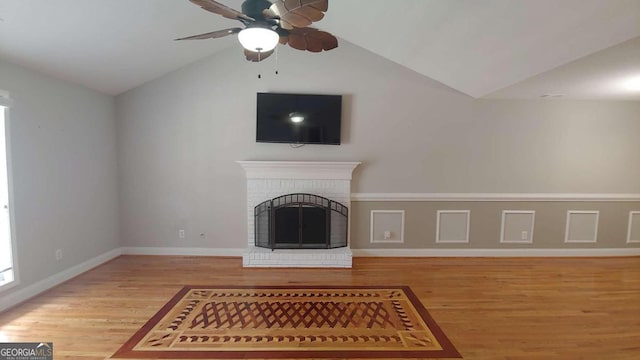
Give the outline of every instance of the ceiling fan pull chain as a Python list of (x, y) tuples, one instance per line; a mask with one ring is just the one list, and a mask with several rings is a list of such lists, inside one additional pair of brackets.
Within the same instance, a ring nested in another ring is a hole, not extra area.
[[(261, 52), (259, 48), (258, 50), (258, 64), (260, 63), (261, 59)], [(261, 79), (261, 75), (259, 72), (258, 77), (260, 79)]]
[(278, 47), (275, 48), (276, 63), (275, 66), (276, 64), (275, 74), (278, 75)]

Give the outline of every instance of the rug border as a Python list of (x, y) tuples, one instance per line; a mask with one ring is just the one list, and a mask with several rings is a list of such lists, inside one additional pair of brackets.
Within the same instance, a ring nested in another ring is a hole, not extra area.
[[(424, 358), (426, 353), (431, 358), (463, 358), (409, 286), (404, 285), (386, 286), (377, 285), (369, 286), (291, 285), (270, 285), (264, 286), (252, 285), (248, 286), (238, 285), (225, 286), (221, 285), (185, 285), (150, 319), (109, 358), (114, 359), (233, 359), (268, 358), (344, 358), (345, 354), (350, 358), (378, 358), (382, 357), (391, 358)], [(428, 326), (441, 346), (443, 350), (425, 351), (413, 351), (391, 350), (376, 351), (368, 350), (320, 350), (298, 351), (283, 350), (221, 351), (183, 351), (170, 353), (166, 351), (136, 351), (132, 349), (190, 290), (199, 288), (252, 289), (362, 289), (402, 289), (414, 307)]]

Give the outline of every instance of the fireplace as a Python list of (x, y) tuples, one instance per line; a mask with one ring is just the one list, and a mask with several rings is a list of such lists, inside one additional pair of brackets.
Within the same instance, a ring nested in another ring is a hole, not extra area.
[(257, 205), (254, 209), (255, 246), (270, 249), (329, 249), (347, 246), (348, 208), (337, 202), (317, 195), (301, 193), (280, 196)]
[[(247, 247), (243, 255), (243, 267), (315, 267), (348, 268), (352, 267), (352, 253), (349, 247), (349, 215), (352, 172), (360, 163), (356, 162), (295, 161), (238, 161), (246, 172), (247, 186)], [(305, 227), (327, 225), (327, 221), (331, 225), (324, 231), (306, 231)], [(274, 232), (274, 224), (282, 223), (291, 225), (287, 230)], [(276, 209), (280, 209), (281, 219), (275, 219)], [(310, 217), (316, 218), (310, 225), (307, 221)], [(256, 217), (256, 212), (264, 215)], [(275, 241), (282, 236), (281, 241)]]

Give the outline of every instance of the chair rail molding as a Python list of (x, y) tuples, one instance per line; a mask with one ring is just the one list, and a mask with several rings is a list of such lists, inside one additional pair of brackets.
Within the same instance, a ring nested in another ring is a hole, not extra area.
[(554, 201), (573, 202), (633, 202), (640, 201), (640, 194), (598, 193), (351, 193), (351, 201), (372, 202), (377, 201), (381, 202), (408, 201), (419, 201), (483, 202), (529, 201), (534, 202)]

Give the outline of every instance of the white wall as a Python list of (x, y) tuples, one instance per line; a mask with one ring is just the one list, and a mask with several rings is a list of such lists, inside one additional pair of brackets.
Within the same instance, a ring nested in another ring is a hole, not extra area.
[[(113, 97), (43, 75), (7, 62), (0, 61), (0, 88), (9, 91), (14, 103), (9, 113), (10, 142), (12, 156), (14, 209), (20, 284), (8, 292), (19, 290), (120, 246), (118, 217), (115, 113)], [(56, 261), (54, 254), (56, 249), (63, 249), (63, 260)]]
[[(636, 102), (530, 101), (474, 100), (440, 84), (343, 41), (339, 49), (323, 54), (301, 53), (281, 46), (277, 77), (274, 58), (259, 64), (245, 62), (239, 46), (184, 68), (117, 97), (117, 108), (121, 197), (120, 217), (124, 244), (128, 246), (243, 247), (246, 240), (244, 173), (234, 160), (327, 160), (364, 161), (356, 170), (352, 192), (386, 192), (563, 192), (640, 193), (640, 170), (637, 159), (640, 149), (636, 136), (640, 133), (640, 104)], [(294, 149), (285, 144), (256, 144), (255, 139), (255, 94), (260, 91), (344, 94), (343, 146), (310, 146)], [(187, 230), (187, 239), (179, 240), (177, 235), (180, 228)]]

